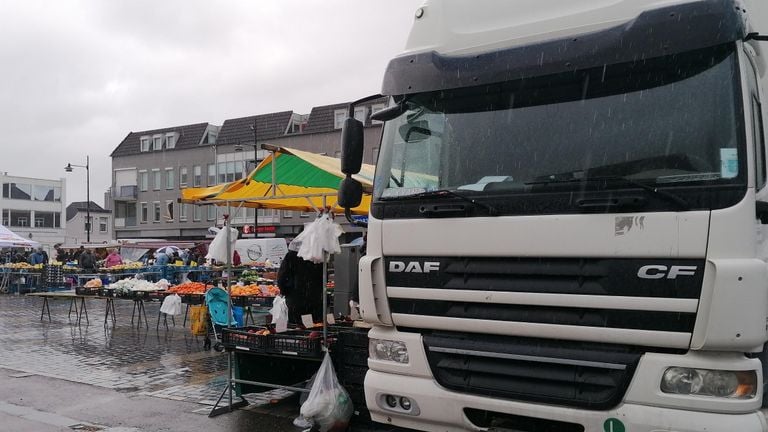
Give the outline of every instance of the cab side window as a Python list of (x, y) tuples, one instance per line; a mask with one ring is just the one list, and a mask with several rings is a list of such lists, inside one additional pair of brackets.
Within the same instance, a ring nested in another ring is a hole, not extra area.
[(762, 107), (759, 94), (757, 73), (751, 62), (745, 62), (747, 65), (747, 74), (750, 93), (751, 112), (753, 128), (752, 132), (755, 149), (755, 171), (756, 187), (758, 191), (766, 185), (765, 146), (765, 140)]

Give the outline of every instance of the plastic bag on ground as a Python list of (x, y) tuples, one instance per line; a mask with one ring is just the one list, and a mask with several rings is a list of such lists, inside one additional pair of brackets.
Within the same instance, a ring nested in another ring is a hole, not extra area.
[(176, 294), (173, 294), (166, 297), (161, 305), (160, 312), (170, 315), (181, 315), (182, 311), (182, 301), (181, 297)]
[(288, 307), (284, 297), (279, 295), (275, 297), (273, 302), (273, 306), (270, 310), (270, 314), (272, 315), (272, 321), (275, 325), (275, 331), (278, 333), (284, 332), (287, 330), (288, 320)]
[(316, 377), (308, 398), (302, 405), (300, 412), (303, 417), (311, 420), (318, 426), (321, 432), (341, 432), (346, 431), (353, 412), (353, 405), (347, 392), (339, 383), (333, 367), (330, 355), (326, 352), (322, 363)]

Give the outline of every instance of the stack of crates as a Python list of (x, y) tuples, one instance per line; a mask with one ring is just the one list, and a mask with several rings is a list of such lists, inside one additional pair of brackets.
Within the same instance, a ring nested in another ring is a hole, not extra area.
[(61, 265), (44, 265), (41, 277), (41, 285), (47, 291), (67, 290), (69, 287), (65, 280)]
[(336, 341), (331, 351), (337, 376), (341, 385), (347, 390), (354, 405), (354, 420), (366, 422), (370, 421), (370, 415), (368, 411), (363, 387), (365, 376), (368, 370), (367, 362), (368, 356), (368, 329), (358, 328), (347, 328), (339, 331)]

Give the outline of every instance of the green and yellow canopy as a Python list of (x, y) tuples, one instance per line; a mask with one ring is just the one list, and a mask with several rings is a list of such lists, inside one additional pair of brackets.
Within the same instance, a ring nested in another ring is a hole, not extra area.
[[(181, 191), (181, 203), (228, 205), (273, 209), (303, 211), (309, 212), (328, 206), (338, 213), (344, 210), (336, 206), (336, 196), (340, 182), (345, 176), (340, 169), (340, 159), (288, 148), (278, 148), (245, 178), (231, 183), (203, 188), (188, 188)], [(361, 205), (352, 210), (356, 214), (367, 214), (369, 210), (374, 172), (374, 166), (364, 164), (359, 174), (354, 177), (363, 184), (364, 196)]]

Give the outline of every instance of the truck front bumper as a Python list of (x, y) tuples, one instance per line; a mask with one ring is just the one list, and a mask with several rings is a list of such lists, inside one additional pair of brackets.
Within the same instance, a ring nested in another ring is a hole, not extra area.
[[(768, 432), (768, 423), (760, 411), (743, 414), (726, 414), (690, 411), (625, 403), (610, 411), (589, 411), (546, 405), (539, 405), (458, 393), (447, 390), (436, 384), (432, 379), (386, 373), (369, 370), (365, 381), (366, 401), (374, 421), (421, 430), (438, 432), (476, 430), (486, 430), (472, 423), (465, 414), (465, 409), (473, 409), (526, 417), (535, 424), (539, 420), (544, 424), (548, 421), (555, 421), (582, 426), (584, 431), (629, 432), (696, 432), (702, 431), (715, 432)], [(385, 395), (408, 397), (415, 407), (410, 415), (388, 408), (384, 402)]]

